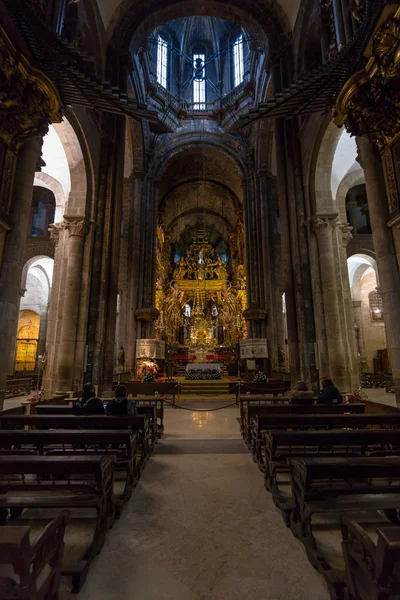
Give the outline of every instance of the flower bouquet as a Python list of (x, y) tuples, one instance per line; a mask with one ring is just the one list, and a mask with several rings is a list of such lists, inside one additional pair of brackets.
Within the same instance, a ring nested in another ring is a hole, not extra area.
[(253, 383), (264, 383), (268, 382), (268, 378), (267, 377), (263, 372), (259, 371), (258, 370), (253, 379)]
[(145, 357), (141, 357), (138, 364), (137, 368), (137, 372), (138, 376), (142, 378), (142, 382), (154, 382), (156, 378), (159, 368), (156, 362), (151, 358)]

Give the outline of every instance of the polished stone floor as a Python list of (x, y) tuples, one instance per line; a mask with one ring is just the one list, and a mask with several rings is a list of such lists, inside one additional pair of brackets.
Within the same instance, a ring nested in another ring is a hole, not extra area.
[(280, 515), (263, 486), (263, 479), (239, 435), (237, 410), (233, 408), (215, 412), (203, 412), (166, 409), (165, 435), (147, 466), (129, 504), (109, 535), (102, 552), (93, 564), (83, 591), (78, 595), (78, 600), (186, 600), (246, 600), (252, 598), (263, 600), (328, 600), (329, 596), (323, 580), (309, 564), (302, 546), (285, 526)]

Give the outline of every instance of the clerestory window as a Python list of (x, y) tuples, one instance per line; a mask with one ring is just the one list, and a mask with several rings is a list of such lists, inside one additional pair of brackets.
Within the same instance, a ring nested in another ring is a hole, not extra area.
[(205, 80), (205, 54), (193, 54), (193, 67), (194, 71), (193, 88), (193, 98), (194, 110), (205, 110), (206, 95)]
[(168, 60), (168, 43), (160, 36), (158, 36), (157, 61), (157, 82), (165, 88), (167, 88)]
[(243, 42), (243, 36), (242, 33), (233, 45), (233, 51), (234, 73), (234, 87), (236, 87), (243, 81), (244, 75), (244, 65)]

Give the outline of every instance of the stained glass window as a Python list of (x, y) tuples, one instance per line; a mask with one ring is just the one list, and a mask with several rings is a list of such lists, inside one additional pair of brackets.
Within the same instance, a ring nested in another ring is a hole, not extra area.
[(166, 41), (161, 38), (162, 37), (158, 35), (157, 63), (157, 82), (161, 85), (166, 88), (167, 86), (167, 80), (168, 58), (168, 45)]
[(194, 79), (193, 82), (193, 96), (194, 110), (203, 110), (206, 108), (205, 103), (206, 99), (205, 84), (205, 54), (194, 54), (193, 57)]
[(233, 46), (234, 71), (234, 86), (236, 87), (243, 81), (244, 75), (244, 66), (243, 43), (243, 35), (240, 35), (236, 41)]

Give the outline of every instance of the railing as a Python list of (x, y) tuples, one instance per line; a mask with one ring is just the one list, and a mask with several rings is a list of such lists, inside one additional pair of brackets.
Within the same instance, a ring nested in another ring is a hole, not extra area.
[(246, 82), (244, 81), (221, 99), (216, 99), (211, 101), (201, 102), (191, 102), (181, 98), (179, 98), (158, 83), (155, 86), (155, 91), (152, 95), (154, 99), (163, 101), (171, 110), (185, 113), (196, 116), (201, 115), (209, 115), (219, 109), (227, 109), (238, 101), (240, 97), (246, 95)]

